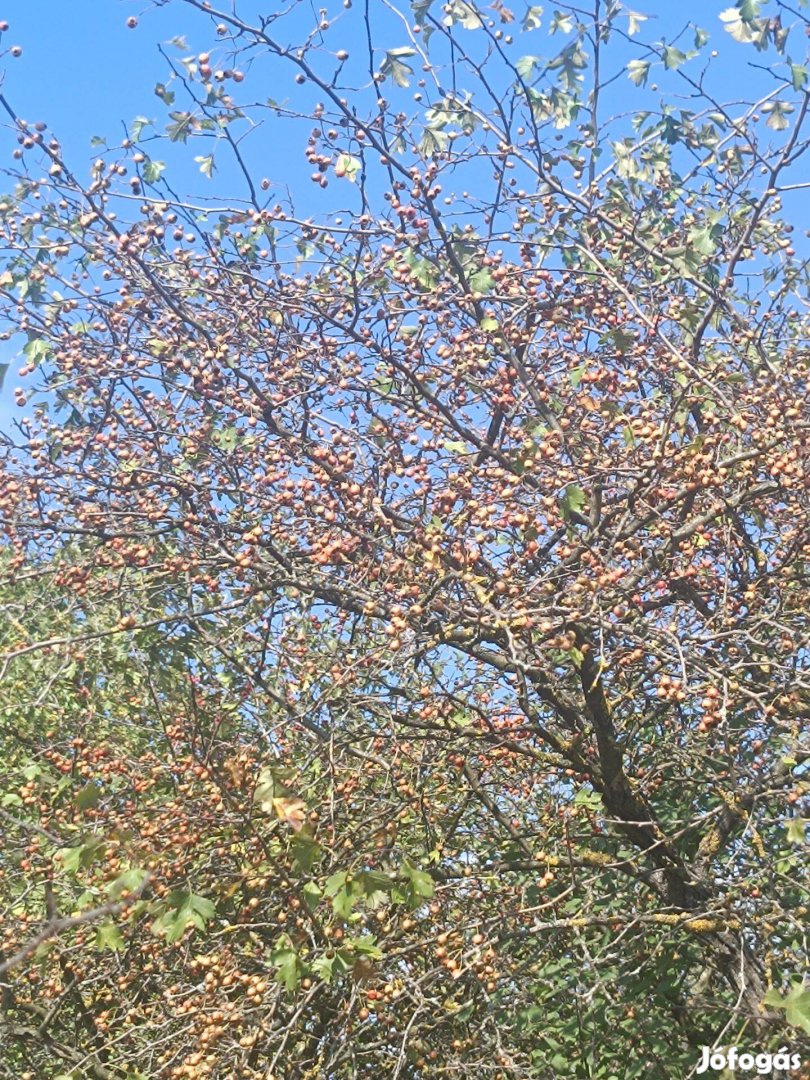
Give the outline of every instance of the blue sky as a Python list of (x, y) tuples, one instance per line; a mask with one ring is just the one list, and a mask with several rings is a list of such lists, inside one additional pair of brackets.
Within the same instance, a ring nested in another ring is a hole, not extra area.
[[(3, 57), (3, 92), (20, 115), (30, 121), (44, 120), (60, 140), (64, 154), (79, 175), (96, 154), (89, 142), (94, 135), (106, 136), (113, 145), (123, 136), (123, 124), (137, 115), (158, 116), (162, 110), (153, 93), (155, 84), (166, 79), (166, 62), (157, 45), (181, 34), (187, 38), (189, 55), (212, 46), (211, 21), (177, 2), (153, 9), (149, 3), (109, 0), (4, 0), (0, 16), (10, 24), (2, 39), (2, 50), (17, 44), (24, 50), (19, 58)], [(720, 55), (713, 65), (715, 90), (729, 98), (750, 94), (750, 81), (759, 77), (747, 64), (755, 56), (751, 49), (736, 44), (723, 30), (717, 16), (731, 2), (709, 3), (694, 0), (634, 0), (628, 6), (649, 16), (641, 37), (670, 39), (691, 20), (706, 29)], [(300, 141), (286, 143), (273, 141), (267, 166), (276, 181), (290, 177), (296, 184), (307, 175)], [(407, 43), (403, 29), (389, 16), (382, 0), (372, 0), (372, 10), (379, 23), (379, 43), (388, 48)], [(308, 29), (320, 3), (283, 4), (295, 10), (285, 24), (291, 34)], [(13, 360), (0, 399), (0, 426), (15, 412), (11, 397), (19, 362)], [(0, 132), (0, 168), (8, 162), (13, 141), (8, 132)], [(267, 13), (271, 6), (250, 0), (236, 6), (249, 19), (257, 7)], [(229, 178), (225, 172), (218, 179), (219, 193), (234, 196), (242, 192), (228, 189)], [(622, 102), (626, 86), (620, 80), (611, 92), (615, 101)], [(340, 11), (342, 0), (321, 0), (331, 13)], [(312, 184), (300, 184), (301, 200), (312, 199)], [(132, 14), (140, 19), (135, 31), (125, 25)], [(522, 0), (513, 0), (511, 5), (519, 16), (523, 6)], [(313, 210), (327, 209), (320, 198)], [(343, 44), (336, 38), (329, 45), (334, 49)], [(276, 88), (263, 86), (265, 93), (273, 94)], [(11, 360), (7, 349), (0, 362)], [(207, 193), (214, 194), (217, 180)]]
[[(165, 65), (156, 44), (184, 33), (192, 53), (210, 45), (210, 34), (203, 17), (176, 3), (150, 10), (150, 4), (103, 0), (3, 0), (1, 17), (11, 25), (3, 40), (3, 46), (20, 45), (24, 51), (18, 60), (5, 59), (4, 91), (18, 103), (25, 118), (46, 117), (66, 146), (81, 149), (93, 133), (112, 134), (123, 120), (143, 111), (148, 105), (153, 86), (165, 75)], [(750, 50), (740, 49), (722, 30), (717, 17), (733, 0), (715, 3), (692, 0), (634, 0), (625, 6), (650, 16), (643, 34), (670, 35), (690, 20), (709, 30), (723, 54), (725, 74), (730, 90), (742, 75)], [(322, 5), (305, 3), (300, 6), (300, 26), (309, 26), (313, 9)], [(140, 18), (139, 27), (133, 31), (125, 25), (130, 14)], [(239, 4), (237, 9), (249, 12), (256, 3)], [(511, 6), (519, 13), (523, 0), (513, 0)], [(337, 9), (341, 4), (326, 0), (324, 6)], [(257, 5), (265, 12), (272, 9), (272, 3)], [(379, 0), (379, 15), (385, 14)], [(731, 62), (736, 53), (739, 65)]]

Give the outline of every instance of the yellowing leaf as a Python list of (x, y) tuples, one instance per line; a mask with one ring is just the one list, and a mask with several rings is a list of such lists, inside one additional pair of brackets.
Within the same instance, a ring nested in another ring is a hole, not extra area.
[(279, 819), (287, 823), (295, 832), (299, 832), (303, 827), (306, 819), (306, 806), (303, 800), (297, 798), (275, 797), (271, 799), (273, 809)]
[(352, 182), (356, 182), (356, 176), (362, 167), (362, 163), (360, 159), (349, 154), (341, 154), (337, 159), (334, 170), (337, 178), (345, 178)]

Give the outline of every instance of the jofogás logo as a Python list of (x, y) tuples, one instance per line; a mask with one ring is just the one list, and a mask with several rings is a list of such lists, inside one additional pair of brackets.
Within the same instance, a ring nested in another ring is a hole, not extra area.
[(745, 1052), (740, 1053), (736, 1045), (723, 1050), (714, 1050), (710, 1047), (704, 1045), (701, 1049), (701, 1060), (695, 1068), (695, 1074), (704, 1074), (709, 1071), (720, 1072), (727, 1070), (745, 1072), (753, 1072), (760, 1075), (767, 1075), (777, 1072), (787, 1072), (800, 1069), (802, 1063), (800, 1054), (791, 1054), (786, 1047), (780, 1047), (776, 1053), (761, 1052), (757, 1053)]

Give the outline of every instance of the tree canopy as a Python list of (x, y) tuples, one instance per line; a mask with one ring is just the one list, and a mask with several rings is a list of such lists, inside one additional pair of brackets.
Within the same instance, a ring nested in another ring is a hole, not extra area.
[[(455, 1077), (684, 1080), (707, 1047), (808, 1051), (810, 990), (806, 987), (809, 583), (807, 246), (795, 229), (808, 174), (807, 5), (747, 0), (661, 38), (655, 20), (614, 0), (550, 7), (457, 0), (288, 8), (260, 15), (251, 6), (170, 0), (179, 36), (162, 46), (167, 76), (121, 140), (97, 140), (91, 163), (0, 95), (14, 142), (1, 203), (0, 333), (21, 355), (20, 416), (0, 440), (0, 823), (0, 1076), (41, 1080), (329, 1080)], [(299, 147), (311, 176), (303, 183), (274, 147)], [(134, 33), (149, 33), (149, 10), (128, 19)]]

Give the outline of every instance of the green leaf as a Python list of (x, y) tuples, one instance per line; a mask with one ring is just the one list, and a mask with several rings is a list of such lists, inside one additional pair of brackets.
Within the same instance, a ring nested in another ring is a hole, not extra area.
[(420, 901), (431, 899), (435, 891), (435, 885), (430, 875), (424, 871), (418, 869), (407, 861), (402, 868), (404, 874), (407, 878), (412, 900), (417, 906)]
[(334, 897), (345, 885), (348, 874), (344, 870), (333, 874), (328, 877), (324, 886), (324, 894), (328, 897)]
[(704, 29), (696, 26), (694, 32), (694, 45), (696, 49), (702, 48), (708, 41), (710, 36), (708, 32)]
[(436, 276), (435, 268), (431, 262), (416, 255), (413, 251), (409, 251), (405, 257), (404, 261), (410, 266), (413, 277), (423, 289), (430, 291), (434, 288), (437, 279)]
[(94, 836), (88, 838), (78, 846), (60, 849), (57, 854), (62, 865), (67, 873), (74, 874), (80, 870), (88, 867), (99, 857), (104, 848), (104, 842), (100, 837)]
[(548, 65), (548, 71), (559, 71), (558, 79), (562, 87), (570, 93), (577, 92), (581, 77), (579, 73), (587, 67), (587, 55), (581, 46), (579, 38), (577, 38), (566, 46)]
[(690, 230), (687, 236), (687, 242), (690, 248), (699, 254), (709, 257), (715, 254), (716, 250), (716, 245), (714, 239), (714, 233), (718, 226), (706, 226)]
[[(196, 919), (205, 924), (214, 916), (216, 908), (213, 902), (207, 898), (196, 894), (189, 893), (186, 903), (189, 910), (195, 913)], [(199, 924), (195, 919), (195, 925)]]
[(270, 962), (276, 968), (275, 979), (289, 991), (293, 990), (297, 984), (301, 975), (301, 969), (298, 956), (293, 946), (292, 941), (287, 934), (283, 934), (279, 937), (276, 947), (270, 952)]
[(737, 5), (741, 19), (746, 22), (751, 22), (759, 16), (761, 8), (760, 0), (739, 0)]
[(324, 955), (319, 957), (311, 963), (311, 971), (315, 974), (324, 982), (328, 984), (332, 982), (335, 975), (334, 966), (335, 968), (336, 957)]
[(145, 127), (152, 125), (153, 121), (146, 117), (142, 116), (136, 116), (130, 124), (130, 137), (133, 141), (138, 142)]
[(532, 1005), (518, 1012), (516, 1018), (517, 1029), (522, 1031), (535, 1029), (545, 1026), (546, 1011), (538, 1005)]
[(542, 62), (538, 56), (527, 55), (518, 59), (515, 65), (515, 69), (519, 76), (525, 80), (530, 78), (535, 68)]
[(498, 320), (492, 316), (486, 316), (481, 319), (479, 326), (485, 331), (490, 332), (498, 331), (499, 327)]
[(94, 782), (90, 782), (81, 789), (76, 797), (76, 805), (81, 810), (85, 810), (97, 806), (100, 800), (101, 794), (101, 788)]
[(310, 912), (314, 912), (318, 906), (323, 894), (321, 889), (313, 880), (303, 885), (302, 892), (306, 906)]
[(272, 800), (276, 793), (276, 783), (273, 769), (270, 767), (265, 767), (260, 772), (253, 796), (254, 803), (258, 804), (262, 809), (269, 813), (272, 813)]
[(494, 284), (494, 280), (490, 272), (484, 268), (470, 275), (468, 279), (471, 288), (475, 291), (483, 294), (489, 292)]
[(231, 425), (229, 425), (214, 431), (212, 440), (214, 444), (227, 453), (233, 453), (239, 442), (239, 429)]
[(147, 874), (144, 869), (136, 868), (130, 868), (123, 872), (107, 886), (107, 891), (113, 900), (117, 899), (126, 891), (130, 893), (138, 891), (142, 886)]
[(786, 836), (789, 843), (796, 845), (803, 845), (807, 843), (807, 828), (810, 823), (810, 819), (806, 819), (798, 817), (794, 817), (789, 820), (786, 829)]
[(635, 334), (623, 330), (620, 326), (609, 331), (608, 337), (613, 343), (621, 355), (625, 355), (636, 340)]
[(808, 67), (794, 63), (790, 63), (791, 77), (793, 89), (797, 91), (801, 90), (807, 83), (808, 79)]
[(157, 83), (154, 89), (154, 93), (163, 101), (165, 105), (170, 106), (175, 102), (175, 95), (173, 91), (168, 90), (164, 83)]
[(50, 357), (51, 353), (51, 346), (48, 340), (44, 338), (35, 336), (30, 338), (22, 350), (29, 364), (38, 365), (44, 360)]
[(810, 989), (805, 989), (802, 984), (797, 982), (793, 984), (788, 994), (784, 997), (774, 988), (768, 991), (763, 999), (763, 1003), (785, 1011), (786, 1021), (793, 1026), (798, 1027), (810, 1035)]
[(389, 874), (379, 871), (362, 871), (358, 876), (358, 881), (367, 894), (371, 894), (377, 892), (390, 892), (392, 885), (392, 880)]
[(584, 505), (587, 498), (586, 494), (582, 488), (575, 484), (569, 484), (566, 489), (561, 502), (563, 516), (565, 520), (569, 521), (573, 519), (573, 515), (579, 513)]
[(800, 984), (796, 985), (788, 996), (785, 1002), (786, 1021), (793, 1026), (798, 1027), (810, 1035), (810, 990), (803, 989)]
[(385, 77), (390, 77), (396, 85), (404, 88), (410, 86), (410, 78), (413, 74), (413, 68), (402, 59), (406, 57), (410, 57), (416, 54), (415, 49), (408, 47), (401, 47), (396, 49), (386, 51), (385, 57), (380, 66), (380, 72)]
[(355, 897), (351, 888), (344, 886), (337, 891), (332, 898), (332, 906), (334, 913), (340, 918), (347, 920), (353, 909)]
[(300, 870), (304, 873), (309, 873), (323, 853), (323, 849), (320, 844), (312, 838), (299, 833), (293, 838), (290, 848), (293, 859)]
[(100, 925), (96, 931), (94, 946), (98, 951), (121, 951), (125, 949), (126, 945), (122, 935), (118, 927), (113, 922), (109, 922)]
[(383, 955), (382, 951), (376, 943), (376, 940), (373, 935), (367, 934), (356, 939), (346, 940), (343, 947), (350, 949), (354, 952), (359, 953), (372, 959), (381, 959)]
[(215, 913), (214, 904), (207, 898), (194, 894), (187, 890), (178, 889), (171, 892), (165, 902), (167, 909), (154, 922), (152, 928), (154, 933), (165, 938), (170, 945), (179, 941), (190, 926), (202, 932)]
[(186, 142), (192, 129), (193, 123), (193, 117), (191, 113), (187, 112), (173, 112), (169, 114), (172, 122), (166, 126), (166, 130), (171, 142)]
[(773, 130), (780, 131), (787, 129), (789, 126), (788, 116), (793, 112), (795, 108), (791, 103), (778, 100), (768, 103), (762, 106), (762, 112), (767, 115), (766, 125)]
[(81, 866), (81, 860), (83, 849), (82, 845), (75, 847), (62, 849), (56, 853), (63, 868), (67, 873), (72, 874), (77, 873)]
[[(601, 797), (597, 792), (582, 787), (576, 794), (574, 798), (574, 805), (583, 806), (593, 812), (598, 812), (603, 806)], [(582, 656), (580, 651), (580, 658)]]
[(567, 655), (569, 656), (577, 670), (581, 669), (584, 658), (584, 653), (575, 646), (568, 650), (567, 651)]
[(166, 167), (166, 162), (155, 160), (149, 160), (142, 166), (142, 173), (143, 181), (148, 184), (156, 183), (161, 177)]
[(685, 62), (688, 56), (675, 46), (664, 46), (663, 51), (664, 67), (669, 70), (675, 70)]

